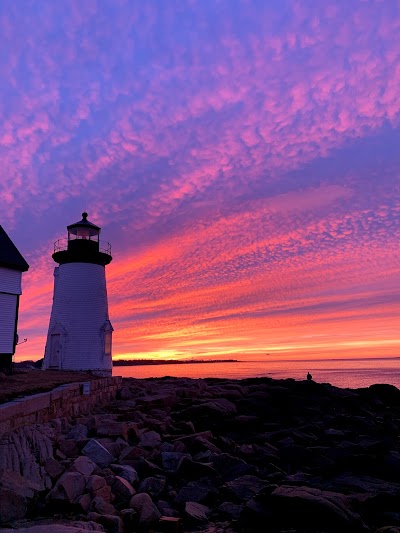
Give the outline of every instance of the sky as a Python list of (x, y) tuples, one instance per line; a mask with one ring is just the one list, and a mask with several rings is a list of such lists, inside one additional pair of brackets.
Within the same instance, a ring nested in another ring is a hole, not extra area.
[(0, 222), (31, 266), (23, 276), (23, 292), (20, 303), (19, 336), (28, 340), (17, 347), (16, 360), (42, 358), (52, 303), (54, 261), (51, 256), (54, 241), (67, 236), (66, 226), (79, 220), (86, 209), (90, 221), (102, 227), (101, 239), (111, 242), (113, 261), (106, 269), (110, 318), (114, 327), (113, 350), (114, 358), (234, 358), (243, 359), (400, 356), (400, 38), (400, 3), (396, 0), (84, 0), (5, 0), (0, 3)]

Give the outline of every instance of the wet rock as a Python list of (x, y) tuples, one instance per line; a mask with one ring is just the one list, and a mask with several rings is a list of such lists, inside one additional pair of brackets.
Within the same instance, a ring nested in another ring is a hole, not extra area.
[(101, 468), (106, 467), (114, 461), (114, 457), (110, 454), (106, 448), (95, 439), (91, 439), (82, 450), (82, 453), (88, 457)]

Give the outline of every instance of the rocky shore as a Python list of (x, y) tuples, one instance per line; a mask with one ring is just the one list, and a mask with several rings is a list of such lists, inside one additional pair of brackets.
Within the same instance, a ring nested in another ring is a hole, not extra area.
[(41, 426), (21, 428), (3, 437), (0, 442), (0, 523), (3, 531), (70, 533), (88, 530), (127, 533), (138, 531), (169, 532), (253, 532), (320, 533), (347, 532), (400, 533), (400, 390), (389, 385), (375, 385), (365, 389), (349, 390), (309, 381), (275, 380), (264, 378), (237, 380), (172, 378), (136, 380), (124, 379), (119, 399), (86, 417), (54, 420)]

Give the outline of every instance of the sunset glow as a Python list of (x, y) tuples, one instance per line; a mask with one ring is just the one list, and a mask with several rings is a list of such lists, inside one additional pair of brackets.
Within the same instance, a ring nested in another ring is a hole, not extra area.
[(400, 2), (390, 1), (327, 0), (321, 3), (295, 0), (94, 1), (21, 2), (0, 4), (1, 55), (0, 60), (0, 222), (28, 262), (20, 305), (19, 336), (29, 340), (17, 347), (16, 360), (43, 358), (53, 293), (53, 242), (66, 236), (66, 225), (76, 222), (87, 209), (90, 221), (102, 227), (101, 239), (111, 242), (113, 261), (106, 268), (110, 318), (114, 328), (113, 358), (233, 358), (250, 360), (400, 356)]

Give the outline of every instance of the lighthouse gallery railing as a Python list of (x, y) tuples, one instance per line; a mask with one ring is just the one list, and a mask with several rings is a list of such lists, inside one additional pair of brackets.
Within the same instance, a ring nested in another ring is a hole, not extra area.
[[(69, 240), (65, 238), (61, 239), (58, 239), (54, 244), (54, 253), (61, 251), (66, 251), (68, 248), (68, 244)], [(103, 241), (98, 241), (93, 239), (92, 242), (98, 242), (99, 246), (99, 251), (103, 253), (111, 256), (111, 245), (109, 242)]]

